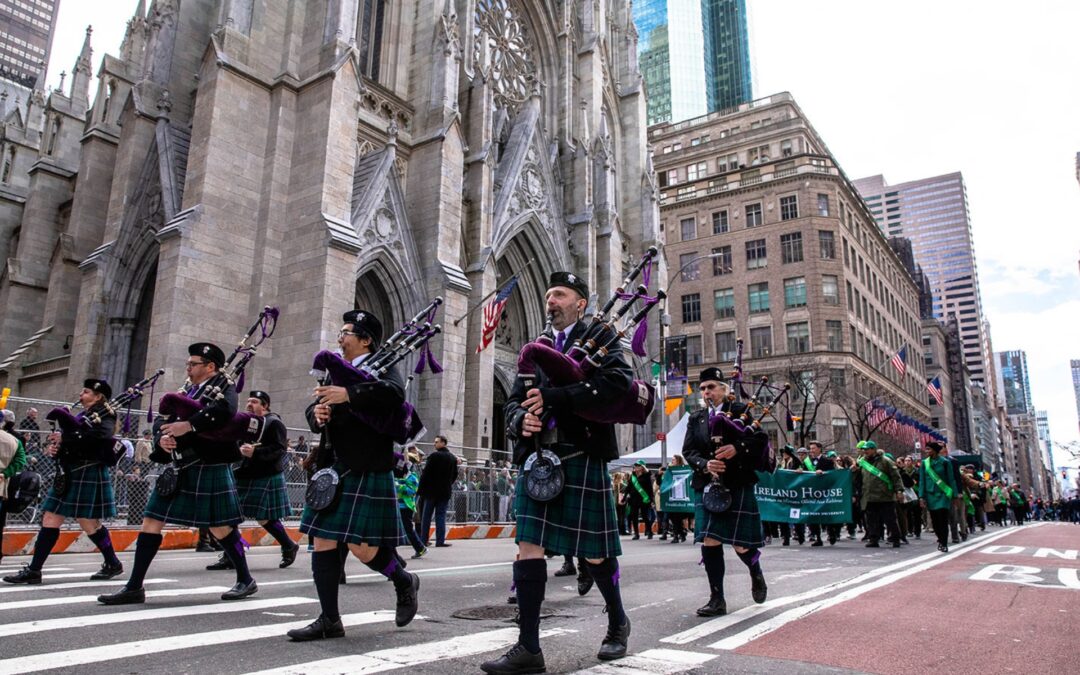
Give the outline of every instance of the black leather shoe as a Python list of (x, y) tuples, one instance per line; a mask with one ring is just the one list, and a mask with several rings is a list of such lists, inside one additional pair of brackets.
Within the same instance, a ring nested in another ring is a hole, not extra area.
[(122, 574), (124, 569), (122, 563), (112, 566), (107, 563), (103, 563), (99, 571), (90, 576), (90, 580), (94, 581), (111, 579)]
[(759, 573), (751, 576), (752, 580), (752, 597), (755, 603), (760, 604), (764, 603), (767, 598), (767, 591), (768, 589), (764, 575)]
[(292, 565), (295, 561), (300, 547), (298, 545), (294, 545), (291, 549), (282, 549), (282, 558), (279, 564), (279, 568), (286, 568)]
[(632, 536), (632, 540), (638, 540), (640, 539), (640, 535), (639, 534), (635, 534)]
[(562, 566), (554, 574), (556, 577), (573, 576), (577, 574), (576, 566), (571, 562), (564, 562)]
[(453, 545), (449, 543), (437, 543), (434, 547), (441, 548), (450, 547)]
[(233, 588), (221, 595), (221, 600), (237, 600), (245, 598), (257, 592), (258, 586), (253, 578), (248, 582), (237, 582)]
[(876, 541), (872, 540), (865, 544), (865, 547), (870, 548), (876, 548), (880, 547), (879, 543)]
[(899, 548), (903, 545), (901, 543), (899, 540), (892, 542), (891, 546), (893, 547), (891, 548)]
[(212, 571), (229, 570), (234, 569), (234, 566), (227, 556), (221, 554), (216, 562), (206, 566), (206, 570)]
[(404, 627), (412, 621), (418, 609), (418, 602), (417, 593), (420, 586), (420, 580), (418, 575), (410, 573), (411, 581), (409, 585), (404, 587), (396, 588), (397, 596), (397, 601), (395, 622), (398, 627)]
[(4, 582), (12, 584), (21, 584), (34, 585), (41, 584), (42, 580), (42, 573), (38, 570), (31, 570), (28, 566), (24, 566), (22, 570), (15, 574), (3, 577)]
[(707, 604), (696, 610), (697, 615), (703, 617), (713, 617), (726, 615), (726, 601), (722, 595), (714, 593)]
[(489, 674), (502, 675), (538, 673), (547, 672), (542, 651), (534, 654), (528, 651), (522, 644), (517, 643), (510, 650), (500, 657), (491, 661), (484, 662), (481, 666), (482, 671)]
[(631, 623), (628, 615), (624, 615), (624, 622), (619, 628), (613, 629), (609, 626), (607, 633), (597, 654), (597, 658), (604, 661), (619, 659), (625, 656), (627, 652), (628, 642), (631, 631)]
[(810, 547), (822, 547), (824, 546), (823, 542), (819, 539), (815, 540), (814, 540)]
[(343, 625), (340, 619), (332, 621), (321, 614), (317, 619), (306, 627), (295, 629), (288, 631), (287, 636), (294, 641), (310, 641), (331, 638), (337, 638), (344, 637), (345, 633)]
[(587, 571), (583, 571), (583, 573), (577, 576), (577, 590), (580, 596), (584, 596), (590, 591), (594, 584), (594, 580)]
[(781, 545), (786, 547), (790, 546), (790, 539), (788, 538), (784, 538)]
[(105, 594), (98, 596), (98, 602), (107, 605), (140, 604), (145, 603), (145, 592), (143, 588), (133, 589), (128, 589), (126, 586), (121, 588), (118, 592), (111, 594)]

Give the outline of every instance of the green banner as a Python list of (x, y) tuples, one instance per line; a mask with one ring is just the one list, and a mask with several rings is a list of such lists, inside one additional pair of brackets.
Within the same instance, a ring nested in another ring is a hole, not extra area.
[(789, 470), (779, 470), (774, 473), (757, 472), (759, 481), (755, 487), (755, 493), (762, 521), (819, 524), (843, 524), (851, 521), (852, 515), (851, 510), (852, 480), (850, 471), (842, 470), (828, 471), (820, 475), (809, 472), (800, 473)]
[(664, 473), (661, 483), (660, 490), (661, 510), (665, 513), (693, 513), (697, 495), (691, 484), (693, 469), (688, 466), (669, 466)]

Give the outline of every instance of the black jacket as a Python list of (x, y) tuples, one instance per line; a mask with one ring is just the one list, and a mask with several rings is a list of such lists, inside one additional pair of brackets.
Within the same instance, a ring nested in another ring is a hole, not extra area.
[(280, 473), (284, 470), (287, 447), (287, 432), (284, 424), (281, 419), (276, 413), (270, 412), (263, 417), (264, 423), (261, 428), (258, 438), (241, 441), (241, 443), (257, 443), (251, 458), (244, 457), (233, 473), (238, 478), (259, 478), (268, 477)]
[(811, 458), (811, 462), (815, 465), (815, 470), (819, 470), (824, 472), (835, 470), (835, 462), (831, 459), (822, 454), (816, 459)]
[(456, 457), (444, 448), (433, 452), (426, 460), (420, 477), (417, 495), (429, 498), (435, 501), (444, 501), (449, 499), (452, 493), (452, 487), (458, 476), (458, 462)]
[[(313, 433), (322, 433), (317, 464), (320, 468), (339, 463), (358, 473), (391, 471), (395, 463), (393, 455), (394, 442), (390, 436), (379, 433), (357, 413), (376, 418), (392, 414), (404, 403), (404, 380), (395, 368), (390, 368), (386, 374), (376, 381), (358, 383), (347, 387), (349, 398), (348, 403), (333, 405), (330, 419), (324, 428), (314, 418), (315, 401), (305, 410), (309, 426)], [(325, 447), (328, 439), (331, 447)]]
[[(698, 492), (711, 482), (712, 476), (706, 469), (707, 462), (714, 457), (717, 444), (713, 442), (709, 427), (708, 410), (702, 408), (689, 416), (682, 452), (682, 456), (695, 471), (692, 481), (692, 485)], [(722, 476), (725, 485), (729, 487), (745, 487), (754, 485), (758, 480), (756, 474), (758, 457), (766, 450), (769, 436), (759, 429), (733, 439), (724, 437), (719, 445), (732, 444), (736, 449), (736, 456), (725, 461), (725, 471)]]
[[(625, 481), (624, 493), (629, 504), (639, 507), (645, 503), (658, 508), (658, 505), (653, 504), (654, 498), (654, 483), (651, 471), (646, 471), (638, 477), (636, 474), (631, 473), (631, 477)], [(635, 475), (648, 500), (644, 498), (634, 485), (632, 479)]]
[[(558, 443), (573, 446), (575, 451), (581, 451), (593, 458), (608, 461), (618, 458), (619, 454), (614, 424), (589, 421), (577, 416), (577, 412), (595, 409), (628, 392), (633, 384), (633, 372), (618, 349), (603, 358), (602, 365), (583, 381), (563, 386), (553, 386), (541, 371), (538, 380), (546, 411), (550, 410), (556, 418)], [(521, 438), (521, 427), (526, 412), (520, 403), (526, 398), (526, 389), (518, 377), (504, 408), (508, 439), (515, 443), (513, 460), (517, 464), (523, 463), (532, 448), (532, 438)], [(567, 338), (564, 353), (579, 338), (585, 340), (600, 332), (601, 326), (587, 332), (584, 321), (578, 321)]]
[(101, 462), (111, 465), (113, 449), (116, 441), (113, 437), (116, 424), (116, 417), (112, 414), (102, 414), (100, 422), (92, 424), (89, 420), (75, 431), (65, 432), (61, 435), (60, 445), (57, 457), (62, 465), (69, 467), (73, 464), (77, 464), (89, 462)]
[[(187, 420), (192, 426), (192, 432), (177, 438), (177, 450), (184, 462), (195, 458), (207, 464), (231, 463), (241, 459), (236, 442), (232, 440), (211, 440), (198, 434), (215, 431), (225, 428), (237, 413), (238, 405), (238, 397), (234, 386), (230, 383), (222, 392), (222, 396), (204, 403), (202, 409)], [(159, 417), (154, 423), (154, 434), (155, 452), (150, 456), (153, 461), (164, 463), (171, 461), (171, 456), (160, 447), (160, 428), (162, 424), (174, 421)], [(190, 394), (193, 398), (198, 399), (209, 380)]]

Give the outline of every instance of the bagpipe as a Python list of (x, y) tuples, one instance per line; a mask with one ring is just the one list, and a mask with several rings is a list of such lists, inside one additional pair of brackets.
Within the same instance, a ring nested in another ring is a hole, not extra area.
[[(273, 335), (280, 312), (277, 308), (266, 306), (218, 372), (205, 383), (198, 398), (191, 398), (185, 392), (188, 382), (180, 391), (163, 395), (159, 403), (159, 413), (166, 423), (188, 420), (202, 410), (209, 403), (223, 399), (225, 390), (232, 384), (238, 391), (243, 389), (245, 368), (255, 356), (260, 345)], [(232, 441), (251, 436), (258, 436), (265, 421), (260, 416), (238, 411), (224, 427), (213, 431), (195, 432), (198, 437), (216, 441)], [(258, 329), (260, 334), (252, 344), (248, 344)]]

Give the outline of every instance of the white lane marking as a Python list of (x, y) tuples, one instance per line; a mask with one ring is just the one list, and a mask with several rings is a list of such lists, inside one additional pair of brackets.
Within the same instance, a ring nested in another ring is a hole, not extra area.
[[(22, 585), (9, 587), (5, 586), (0, 587), (0, 594), (5, 594), (35, 591), (48, 591), (121, 586), (126, 584), (126, 580), (114, 580), (112, 581), (94, 581), (63, 583), (46, 585)], [(144, 584), (175, 583), (176, 579), (155, 578), (144, 580)]]
[[(0, 603), (0, 611), (86, 603), (96, 603), (98, 595), (82, 595), (78, 596), (56, 597), (6, 602)], [(146, 598), (172, 597), (216, 593), (220, 594), (230, 589), (230, 587), (218, 586), (211, 586), (199, 588), (146, 591)]]
[[(17, 566), (19, 567), (0, 568), (0, 574), (16, 573), (22, 570), (24, 566)], [(74, 568), (70, 567), (49, 567), (50, 572), (70, 571)]]
[(1078, 575), (1078, 570), (1074, 568), (1060, 568), (1058, 571), (1059, 580), (1064, 587), (1072, 589), (1080, 589), (1080, 575)]
[(804, 576), (821, 572), (832, 571), (835, 567), (826, 567), (824, 568), (803, 569), (795, 572), (776, 577), (777, 582), (778, 581), (786, 579), (800, 578)]
[[(777, 608), (829, 594), (849, 586), (862, 584), (881, 576), (924, 561), (942, 559), (942, 554), (935, 551), (910, 559), (904, 560), (816, 588), (798, 594), (771, 599), (760, 605), (751, 605), (724, 616), (712, 619), (685, 631), (660, 639), (660, 643), (673, 644), (688, 644)], [(979, 545), (990, 540), (976, 541), (957, 546), (952, 550), (957, 551)]]
[[(425, 569), (415, 569), (409, 568), (410, 571), (420, 575), (429, 575), (433, 573), (487, 568), (494, 567), (512, 567), (513, 561), (488, 563), (472, 565), (464, 565)], [(299, 584), (308, 584), (312, 583), (310, 576), (304, 578), (272, 581), (259, 583), (260, 587)], [(347, 580), (385, 580), (384, 576), (378, 573), (372, 572), (363, 574), (347, 575)]]
[(40, 620), (4, 624), (0, 624), (0, 637), (14, 636), (60, 629), (79, 628), (162, 619), (251, 611), (274, 607), (298, 605), (317, 602), (316, 598), (292, 597), (281, 597), (264, 599), (235, 601), (222, 601), (212, 604), (207, 604), (94, 614), (82, 616)]
[(828, 598), (790, 609), (731, 636), (709, 645), (712, 649), (733, 650), (778, 629), (791, 622), (857, 597), (872, 590), (880, 588), (948, 561), (1012, 533), (1006, 530), (961, 549), (943, 555), (939, 554), (933, 559), (884, 576), (864, 584), (860, 584)]
[[(328, 675), (346, 672), (352, 674), (381, 672), (439, 661), (466, 657), (513, 646), (518, 637), (518, 629), (515, 627), (459, 636), (446, 640), (418, 644), (292, 665), (280, 668), (260, 671), (248, 675), (315, 675), (323, 673)], [(570, 629), (558, 628), (541, 631), (541, 638), (578, 632)]]
[(661, 648), (657, 648), (630, 655), (622, 659), (583, 670), (576, 671), (575, 675), (673, 675), (697, 668), (715, 658), (714, 654)]
[[(228, 644), (266, 638), (285, 640), (285, 633), (289, 630), (306, 626), (310, 621), (304, 620), (258, 626), (190, 634), (184, 634), (64, 651), (54, 651), (0, 661), (0, 675), (13, 675), (53, 669), (62, 670), (120, 659), (151, 655), (156, 657), (165, 652), (198, 649), (213, 645)], [(394, 621), (395, 611), (379, 610), (341, 616), (344, 625), (351, 626)]]

